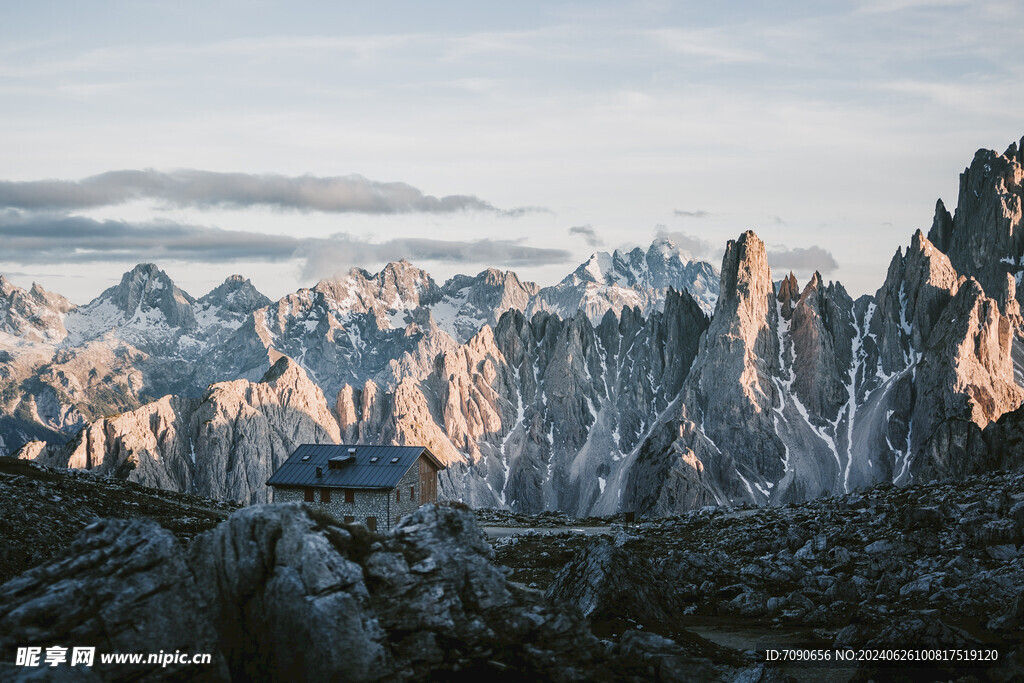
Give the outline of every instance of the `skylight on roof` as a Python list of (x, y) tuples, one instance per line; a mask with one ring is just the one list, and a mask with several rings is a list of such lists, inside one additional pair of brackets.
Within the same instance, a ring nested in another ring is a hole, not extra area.
[(307, 461), (310, 459), (310, 455), (307, 454), (302, 456), (300, 460), (304, 462)]
[(376, 463), (379, 459), (379, 457), (378, 456), (374, 456), (369, 459), (370, 464), (371, 463)]
[(398, 463), (400, 459), (399, 457), (395, 457), (391, 459), (391, 463), (394, 464)]

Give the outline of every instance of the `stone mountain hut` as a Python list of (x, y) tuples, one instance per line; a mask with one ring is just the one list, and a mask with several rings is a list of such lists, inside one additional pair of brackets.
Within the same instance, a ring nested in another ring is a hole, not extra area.
[(270, 498), (272, 502), (304, 501), (319, 506), (344, 522), (365, 524), (369, 529), (390, 528), (402, 517), (415, 511), (420, 505), (437, 500), (437, 472), (446, 468), (427, 448), (419, 446), (383, 446), (302, 444), (266, 482), (272, 489)]

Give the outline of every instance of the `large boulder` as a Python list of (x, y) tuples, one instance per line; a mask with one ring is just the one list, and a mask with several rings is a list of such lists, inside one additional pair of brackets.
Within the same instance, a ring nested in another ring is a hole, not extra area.
[[(345, 525), (301, 503), (247, 507), (199, 538), (185, 551), (170, 533), (152, 521), (103, 520), (88, 527), (63, 557), (30, 571), (0, 587), (0, 656), (13, 663), (17, 647), (95, 646), (95, 667), (64, 666), (59, 675), (118, 680), (199, 678), (245, 680), (425, 680), (440, 676), (510, 676), (541, 680), (642, 680), (655, 663), (669, 681), (692, 660), (686, 647), (663, 638), (635, 647), (609, 647), (591, 633), (578, 609), (547, 604), (539, 594), (511, 589), (467, 507), (455, 505), (425, 505), (387, 534), (375, 535), (358, 526)], [(100, 654), (157, 652), (211, 653), (212, 665), (103, 665)], [(45, 673), (41, 668), (4, 665), (3, 676), (22, 680)]]
[[(62, 558), (28, 571), (0, 587), (0, 656), (4, 662), (14, 662), (18, 647), (67, 647), (69, 660), (72, 647), (96, 647), (93, 672), (104, 680), (186, 680), (200, 673), (215, 679), (227, 677), (227, 668), (214, 630), (181, 547), (171, 533), (153, 521), (104, 519), (85, 528)], [(198, 669), (192, 664), (171, 664), (164, 668), (149, 664), (103, 664), (99, 656), (104, 653), (210, 653), (213, 663)], [(27, 676), (40, 671), (26, 666), (0, 671), (0, 678)], [(62, 667), (63, 674), (78, 672), (86, 667)]]

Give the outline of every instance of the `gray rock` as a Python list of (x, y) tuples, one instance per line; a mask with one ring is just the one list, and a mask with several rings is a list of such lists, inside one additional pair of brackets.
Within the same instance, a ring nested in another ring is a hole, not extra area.
[[(715, 670), (673, 641), (657, 635), (634, 634), (607, 648), (591, 634), (578, 610), (549, 606), (536, 595), (512, 590), (466, 507), (425, 505), (386, 535), (374, 535), (360, 527), (343, 525), (301, 504), (247, 507), (194, 541), (186, 554), (168, 532), (152, 522), (104, 520), (86, 529), (63, 558), (26, 573), (0, 587), (0, 652), (11, 662), (17, 646), (63, 642), (97, 647), (98, 652), (212, 652), (212, 667), (95, 666), (93, 670), (102, 680), (199, 679), (418, 680), (467, 675), (515, 675), (538, 680), (644, 680), (650, 666), (667, 680), (685, 680), (686, 672)], [(23, 670), (11, 674), (24, 679), (30, 672)]]
[[(296, 504), (284, 506), (248, 507), (214, 530), (196, 540), (189, 552), (189, 560), (197, 578), (199, 595), (210, 605), (210, 617), (220, 636), (220, 646), (228, 661), (233, 678), (299, 678), (305, 680), (326, 680), (345, 670), (353, 680), (365, 680), (389, 669), (390, 659), (384, 643), (385, 634), (371, 605), (361, 566), (350, 559), (352, 548), (368, 544), (368, 538), (355, 539), (349, 531), (312, 518), (304, 507)], [(380, 570), (379, 562), (370, 569)]]
[(684, 609), (686, 605), (681, 605), (660, 587), (656, 571), (649, 563), (634, 557), (628, 548), (618, 546), (603, 538), (596, 538), (589, 541), (583, 552), (558, 573), (546, 593), (546, 597), (554, 602), (571, 604), (593, 621), (632, 618), (644, 623), (665, 621), (670, 613)]
[(16, 287), (0, 274), (0, 331), (30, 342), (60, 342), (67, 334), (63, 321), (64, 315), (75, 309), (74, 305), (59, 294), (48, 292), (41, 287), (35, 284), (28, 290)]
[(1022, 227), (1022, 201), (1024, 194), (1022, 163), (1023, 138), (1020, 146), (1013, 144), (1002, 154), (989, 150), (978, 150), (969, 167), (961, 174), (957, 207), (952, 218), (941, 203), (936, 207), (936, 218), (928, 237), (948, 255), (957, 271), (978, 281), (988, 296), (1000, 298), (999, 304), (1004, 315), (1013, 302), (1005, 296), (1006, 274), (1016, 275), (1022, 265), (1021, 258), (1024, 254), (1024, 231)]
[[(176, 539), (153, 521), (107, 520), (96, 521), (81, 533), (63, 557), (27, 572), (0, 587), (0, 649), (6, 662), (14, 661), (15, 648), (25, 646), (49, 647), (58, 644), (97, 648), (93, 671), (105, 680), (164, 680), (183, 679), (198, 675), (214, 679), (227, 677), (227, 670), (215, 630), (208, 617), (209, 604), (204, 601)], [(101, 664), (99, 654), (177, 652), (213, 654), (213, 664), (199, 668), (191, 665), (171, 665), (163, 669), (151, 665)]]

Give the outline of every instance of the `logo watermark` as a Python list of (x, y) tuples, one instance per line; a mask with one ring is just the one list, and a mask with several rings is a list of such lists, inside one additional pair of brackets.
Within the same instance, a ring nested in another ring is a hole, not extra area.
[[(15, 665), (26, 667), (56, 667), (62, 665), (92, 667), (96, 661), (96, 647), (67, 647), (59, 645), (44, 648), (37, 646), (18, 647), (16, 651)], [(162, 650), (157, 653), (99, 653), (99, 661), (101, 665), (119, 665), (123, 664), (142, 665), (157, 665), (163, 668), (173, 665), (200, 665), (212, 663), (212, 653), (182, 653), (179, 649), (169, 653)]]

